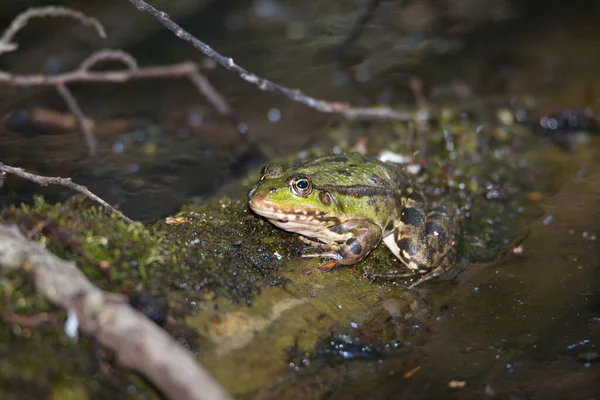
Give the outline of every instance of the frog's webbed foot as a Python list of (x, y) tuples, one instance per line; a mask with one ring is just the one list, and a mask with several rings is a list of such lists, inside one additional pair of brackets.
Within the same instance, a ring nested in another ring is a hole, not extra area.
[[(338, 261), (343, 258), (339, 251), (339, 245), (334, 245), (320, 242), (301, 237), (300, 239), (311, 246), (303, 250), (306, 252), (300, 257), (307, 258), (317, 258), (330, 259), (320, 264), (318, 268), (322, 271), (326, 271), (331, 269), (336, 266), (341, 265)], [(312, 252), (308, 253), (310, 251), (314, 251), (317, 250), (317, 252)]]
[(448, 268), (449, 264), (445, 262), (439, 265), (439, 266), (428, 272), (416, 270), (410, 270), (407, 272), (396, 272), (368, 274), (367, 276), (368, 278), (391, 279), (401, 279), (415, 277), (407, 286), (410, 290), (411, 289), (425, 282), (426, 281), (439, 276), (443, 274)]
[(444, 257), (440, 263), (434, 268), (430, 270), (416, 269), (410, 269), (406, 272), (396, 271), (371, 274), (366, 275), (367, 278), (392, 279), (414, 278), (407, 284), (407, 288), (411, 289), (429, 280), (444, 274), (452, 268), (458, 256), (455, 249), (451, 249)]
[(299, 236), (298, 238), (303, 242), (309, 245), (309, 247), (305, 250), (310, 250), (315, 248), (318, 249), (330, 250), (332, 247), (332, 245), (327, 243), (322, 242), (317, 240), (313, 240), (303, 236)]

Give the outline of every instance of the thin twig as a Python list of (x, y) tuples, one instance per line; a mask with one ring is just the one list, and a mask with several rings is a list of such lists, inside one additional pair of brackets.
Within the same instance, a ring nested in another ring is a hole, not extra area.
[[(105, 49), (91, 54), (75, 70), (52, 75), (40, 74), (21, 75), (0, 71), (0, 81), (15, 86), (52, 86), (56, 88), (67, 104), (69, 109), (76, 119), (86, 138), (91, 153), (95, 153), (95, 147), (91, 148), (89, 138), (94, 136), (89, 123), (85, 123), (85, 117), (72, 94), (68, 91), (67, 84), (75, 82), (116, 83), (121, 83), (136, 79), (149, 79), (183, 77), (187, 77), (201, 95), (205, 97), (222, 116), (233, 118), (233, 111), (226, 101), (210, 83), (206, 77), (201, 73), (197, 64), (192, 62), (184, 62), (168, 65), (144, 67), (138, 67), (136, 60), (128, 53), (118, 50)], [(106, 61), (120, 61), (125, 65), (125, 69), (120, 70), (100, 71), (91, 70), (95, 65)], [(243, 135), (247, 132), (239, 132)]]
[(279, 93), (297, 102), (304, 104), (321, 112), (341, 115), (348, 119), (376, 120), (388, 119), (407, 122), (412, 118), (410, 114), (390, 109), (386, 107), (366, 108), (353, 108), (349, 104), (340, 102), (330, 102), (313, 98), (304, 94), (299, 89), (291, 89), (260, 77), (235, 64), (234, 59), (223, 56), (179, 26), (165, 13), (154, 8), (142, 0), (128, 0), (140, 10), (149, 13), (178, 37), (190, 43), (206, 55), (231, 72), (236, 74), (243, 79), (257, 86), (260, 90)]
[(66, 187), (81, 193), (90, 199), (98, 203), (116, 213), (120, 218), (129, 223), (135, 222), (113, 207), (105, 201), (90, 191), (84, 186), (72, 182), (70, 178), (52, 177), (47, 177), (29, 173), (20, 168), (13, 167), (0, 163), (0, 172), (12, 174), (28, 180), (43, 186), (47, 186), (50, 184), (54, 184)]
[(197, 90), (210, 100), (213, 106), (221, 115), (228, 116), (233, 114), (232, 110), (227, 102), (216, 90), (209, 82), (206, 77), (197, 70), (191, 71), (188, 75), (188, 77)]
[(71, 321), (76, 321), (73, 334), (77, 334), (77, 329), (93, 338), (116, 353), (117, 362), (125, 367), (141, 373), (170, 400), (228, 400), (233, 399), (205, 368), (197, 361), (195, 356), (171, 336), (141, 313), (130, 306), (123, 295), (106, 292), (101, 290), (88, 280), (75, 263), (58, 258), (38, 243), (33, 242), (24, 237), (17, 227), (0, 224), (0, 269), (18, 269), (26, 265), (35, 283), (36, 291), (52, 303), (66, 310)]
[(346, 49), (355, 41), (359, 38), (366, 24), (373, 16), (378, 6), (379, 6), (380, 0), (370, 0), (366, 10), (361, 15), (357, 22), (355, 23), (347, 37), (337, 47), (336, 56), (341, 59), (345, 57)]
[(45, 325), (50, 325), (54, 326), (57, 325), (57, 318), (55, 314), (43, 313), (33, 316), (12, 313), (11, 304), (12, 288), (5, 288), (1, 315), (3, 323), (17, 325), (26, 328), (38, 328)]
[(69, 17), (79, 20), (83, 25), (90, 26), (95, 29), (97, 33), (101, 38), (105, 38), (106, 34), (104, 28), (98, 20), (82, 13), (68, 8), (56, 6), (41, 7), (31, 8), (20, 14), (12, 21), (9, 27), (0, 38), (0, 54), (16, 50), (19, 46), (15, 43), (11, 42), (16, 34), (27, 25), (28, 21), (32, 18), (59, 17)]
[(77, 101), (69, 89), (63, 84), (55, 85), (57, 91), (63, 99), (74, 116), (80, 129), (83, 133), (85, 138), (88, 151), (91, 156), (95, 155), (97, 151), (97, 142), (90, 127), (86, 122), (86, 118), (78, 104)]
[[(77, 69), (63, 73), (49, 75), (45, 74), (35, 74), (21, 75), (0, 71), (0, 81), (15, 86), (49, 86), (64, 85), (75, 82), (105, 82), (120, 83), (135, 79), (150, 78), (188, 77), (192, 74), (200, 73), (197, 65), (192, 62), (183, 62), (169, 65), (145, 67), (138, 67), (136, 61), (127, 53), (117, 50), (102, 50), (94, 53), (84, 60)], [(93, 66), (104, 61), (122, 61), (128, 68), (122, 70), (96, 71), (89, 69)]]

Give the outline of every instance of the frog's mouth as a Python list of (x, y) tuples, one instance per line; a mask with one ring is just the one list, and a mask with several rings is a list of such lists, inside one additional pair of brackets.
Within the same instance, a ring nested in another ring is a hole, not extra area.
[(272, 223), (282, 229), (294, 232), (303, 231), (310, 227), (310, 231), (317, 231), (328, 226), (327, 219), (322, 218), (323, 214), (321, 211), (308, 208), (296, 209), (292, 207), (285, 207), (277, 206), (264, 198), (264, 196), (259, 196), (254, 194), (249, 197), (249, 205), (252, 211), (261, 216), (266, 218)]

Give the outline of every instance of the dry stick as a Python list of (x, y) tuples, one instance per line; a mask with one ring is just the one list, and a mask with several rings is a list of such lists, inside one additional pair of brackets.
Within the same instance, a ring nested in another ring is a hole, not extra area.
[(406, 122), (413, 118), (407, 113), (401, 112), (384, 107), (364, 108), (353, 108), (348, 103), (322, 101), (306, 95), (297, 89), (291, 89), (262, 78), (235, 64), (232, 58), (224, 57), (209, 46), (195, 37), (171, 20), (167, 14), (156, 9), (142, 0), (128, 0), (140, 10), (149, 13), (178, 37), (190, 43), (207, 56), (214, 60), (228, 70), (236, 74), (246, 81), (255, 85), (261, 90), (279, 93), (297, 102), (304, 104), (321, 112), (341, 115), (348, 119), (379, 120), (388, 119)]
[(144, 375), (170, 400), (227, 400), (232, 399), (216, 380), (196, 361), (195, 356), (162, 329), (128, 304), (124, 296), (102, 291), (88, 280), (75, 263), (58, 258), (41, 245), (26, 239), (17, 227), (0, 224), (0, 269), (18, 269), (26, 265), (35, 282), (36, 290), (52, 303), (66, 310), (71, 318), (76, 315), (79, 330), (94, 338), (101, 344), (114, 351), (120, 364)]
[(55, 85), (57, 91), (66, 103), (74, 116), (80, 129), (83, 132), (90, 155), (93, 156), (96, 154), (97, 146), (97, 142), (90, 127), (86, 122), (86, 118), (78, 104), (77, 101), (69, 89), (63, 84)]
[[(147, 78), (178, 77), (188, 76), (194, 73), (199, 73), (197, 65), (191, 62), (185, 62), (161, 66), (139, 67), (135, 64), (135, 60), (127, 53), (117, 50), (102, 50), (92, 54), (85, 60), (80, 65), (77, 69), (68, 72), (50, 75), (42, 74), (34, 74), (26, 75), (12, 74), (4, 71), (0, 71), (0, 82), (4, 82), (16, 86), (37, 86), (46, 85), (50, 86), (63, 85), (74, 82), (107, 82), (120, 83), (135, 79)], [(114, 60), (122, 61), (128, 68), (123, 70), (101, 71), (89, 70), (92, 66), (102, 61), (107, 61)]]
[[(76, 70), (64, 73), (52, 75), (39, 74), (25, 75), (12, 74), (4, 71), (0, 71), (0, 81), (16, 86), (53, 86), (66, 103), (70, 111), (74, 116), (85, 138), (90, 155), (95, 155), (97, 148), (97, 143), (90, 126), (85, 122), (85, 116), (78, 104), (76, 99), (66, 85), (72, 82), (124, 82), (132, 79), (186, 76), (196, 88), (215, 108), (219, 113), (231, 119), (236, 125), (238, 129), (247, 140), (251, 141), (249, 135), (240, 126), (227, 102), (210, 84), (206, 78), (201, 74), (197, 65), (191, 62), (186, 62), (170, 65), (139, 68), (134, 57), (124, 51), (107, 49), (93, 53), (81, 63)], [(67, 8), (50, 6), (30, 9), (16, 17), (0, 39), (0, 54), (17, 49), (17, 44), (11, 42), (16, 33), (26, 25), (28, 20), (34, 17), (56, 17), (63, 16), (75, 18), (84, 24), (92, 26), (102, 38), (106, 36), (103, 26), (96, 19), (89, 17), (82, 13)], [(90, 71), (97, 64), (107, 60), (119, 61), (126, 65), (126, 70), (108, 71)]]
[(9, 173), (36, 183), (42, 186), (47, 186), (50, 184), (54, 184), (64, 186), (81, 193), (92, 200), (111, 210), (113, 212), (117, 214), (120, 218), (129, 223), (135, 222), (113, 207), (105, 201), (90, 191), (84, 186), (72, 182), (70, 178), (52, 177), (47, 177), (29, 173), (20, 168), (13, 167), (0, 163), (0, 171), (3, 177), (2, 182), (5, 178), (4, 174)]
[[(94, 28), (100, 37), (105, 38), (106, 36), (105, 30), (99, 21), (80, 12), (68, 8), (55, 6), (32, 8), (20, 14), (12, 21), (8, 29), (4, 32), (0, 38), (0, 55), (4, 53), (16, 50), (19, 46), (15, 43), (11, 42), (15, 35), (26, 26), (28, 21), (32, 18), (55, 17), (68, 17), (76, 19), (83, 24)], [(84, 122), (84, 116), (74, 97), (64, 84), (64, 83), (54, 85), (60, 96), (64, 99), (72, 113), (73, 113), (84, 135), (90, 155), (95, 155), (97, 146), (91, 130)]]
[[(90, 153), (94, 154), (96, 150), (96, 142), (90, 127), (85, 122), (85, 117), (76, 100), (65, 85), (74, 82), (105, 82), (120, 83), (135, 79), (160, 78), (187, 77), (198, 91), (206, 98), (221, 115), (232, 117), (233, 113), (226, 101), (214, 88), (199, 70), (197, 64), (190, 62), (185, 62), (169, 65), (145, 67), (138, 67), (135, 59), (128, 53), (118, 50), (107, 49), (93, 53), (80, 64), (78, 68), (72, 71), (52, 75), (40, 74), (21, 75), (0, 71), (0, 82), (5, 82), (14, 86), (54, 86), (65, 101), (84, 134)], [(91, 70), (96, 64), (107, 61), (120, 61), (127, 67), (123, 70), (103, 71), (95, 71)]]
[(31, 8), (20, 14), (12, 21), (8, 29), (4, 32), (0, 38), (0, 54), (16, 50), (19, 46), (11, 41), (14, 37), (21, 29), (25, 27), (28, 21), (32, 18), (59, 17), (68, 17), (76, 19), (86, 26), (90, 26), (95, 29), (97, 33), (101, 38), (105, 38), (106, 34), (104, 28), (98, 20), (82, 13), (68, 8), (56, 6), (41, 7)]

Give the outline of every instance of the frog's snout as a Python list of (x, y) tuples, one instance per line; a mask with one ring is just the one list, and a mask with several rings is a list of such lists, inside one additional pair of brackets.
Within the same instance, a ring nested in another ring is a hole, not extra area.
[(263, 208), (266, 204), (270, 203), (265, 199), (265, 195), (262, 191), (258, 190), (258, 187), (252, 187), (248, 193), (248, 202), (250, 207), (254, 210), (258, 209), (259, 208)]

